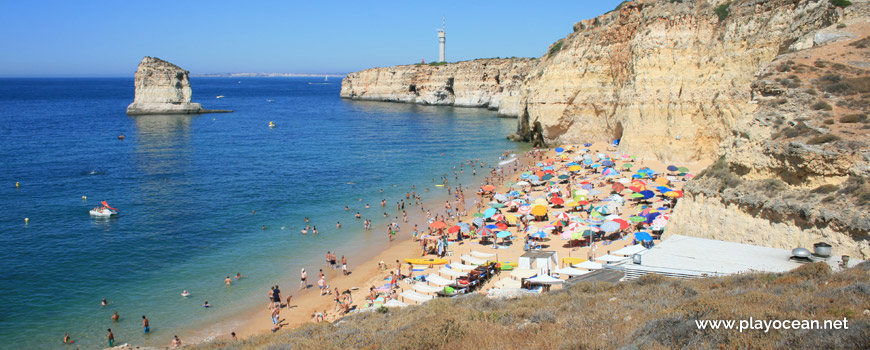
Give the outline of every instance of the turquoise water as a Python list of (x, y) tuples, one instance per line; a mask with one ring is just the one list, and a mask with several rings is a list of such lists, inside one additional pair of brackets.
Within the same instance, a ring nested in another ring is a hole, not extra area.
[[(6, 277), (0, 290), (0, 336), (4, 348), (63, 348), (62, 337), (68, 331), (81, 349), (105, 346), (106, 328), (112, 328), (118, 343), (166, 346), (173, 335), (203, 328), (253, 307), (263, 307), (268, 286), (275, 283), (294, 291), (300, 266), (316, 271), (326, 250), (337, 251), (337, 255), (376, 251), (387, 247), (379, 201), (386, 198), (391, 216), (400, 197), (414, 185), (433, 188), (423, 200), (440, 195), (431, 181), (451, 172), (462, 160), (478, 158), (492, 164), (503, 150), (522, 147), (503, 138), (515, 129), (515, 120), (497, 118), (494, 112), (476, 109), (349, 101), (338, 98), (340, 84), (309, 84), (320, 79), (286, 78), (193, 78), (194, 99), (213, 109), (235, 109), (236, 113), (193, 116), (125, 116), (124, 109), (133, 99), (133, 79), (0, 79), (0, 222), (0, 265)], [(104, 199), (122, 212), (116, 219), (94, 219), (87, 212)], [(319, 236), (298, 234), (305, 215), (319, 228)], [(375, 231), (365, 232), (353, 215), (357, 211), (374, 220)], [(248, 277), (228, 288), (223, 284), (224, 277), (239, 272)], [(153, 325), (151, 335), (141, 335), (141, 315), (147, 315)], [(465, 185), (480, 183), (467, 172), (459, 182)], [(109, 316), (117, 309), (122, 321), (113, 324)], [(185, 288), (193, 295), (187, 299), (178, 295)], [(101, 308), (100, 299), (107, 298), (111, 304)], [(335, 221), (341, 221), (345, 227), (337, 231)], [(215, 307), (200, 307), (205, 299)], [(278, 126), (268, 129), (270, 120)]]

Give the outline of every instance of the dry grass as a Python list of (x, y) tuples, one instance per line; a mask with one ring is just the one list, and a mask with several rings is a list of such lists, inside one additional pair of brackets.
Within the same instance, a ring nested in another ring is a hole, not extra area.
[[(237, 343), (217, 342), (191, 347), (196, 349), (580, 349), (642, 348), (655, 349), (691, 348), (809, 348), (858, 349), (870, 344), (870, 317), (862, 313), (870, 303), (870, 265), (833, 274), (825, 264), (809, 264), (787, 274), (750, 274), (695, 280), (677, 280), (654, 276), (628, 283), (610, 284), (580, 283), (563, 291), (511, 300), (493, 300), (477, 295), (454, 299), (438, 299), (423, 306), (389, 310), (383, 314), (371, 312), (352, 316), (336, 324), (309, 324), (297, 329), (260, 336)], [(753, 331), (697, 330), (694, 319), (749, 319), (849, 319), (850, 330), (780, 331)]]

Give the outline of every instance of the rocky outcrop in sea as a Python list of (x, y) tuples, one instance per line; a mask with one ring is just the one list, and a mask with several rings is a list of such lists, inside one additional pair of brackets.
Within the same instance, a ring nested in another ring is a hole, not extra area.
[(135, 74), (135, 95), (134, 102), (127, 107), (127, 114), (131, 115), (154, 114), (189, 114), (223, 112), (232, 112), (223, 110), (207, 110), (202, 108), (201, 104), (191, 102), (192, 94), (189, 79), (189, 72), (171, 63), (155, 57), (146, 56), (142, 59)]

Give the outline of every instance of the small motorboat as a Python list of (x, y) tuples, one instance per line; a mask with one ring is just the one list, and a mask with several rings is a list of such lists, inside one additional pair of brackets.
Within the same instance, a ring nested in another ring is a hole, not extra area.
[(218, 99), (220, 99), (226, 97), (223, 95), (219, 95), (215, 97)]
[(97, 207), (89, 211), (89, 215), (96, 217), (110, 217), (118, 214), (118, 209), (109, 206), (106, 201), (101, 201), (102, 207)]

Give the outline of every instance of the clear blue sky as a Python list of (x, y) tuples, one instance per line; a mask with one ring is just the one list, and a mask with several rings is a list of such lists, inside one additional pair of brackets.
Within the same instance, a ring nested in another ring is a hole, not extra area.
[(436, 60), (438, 55), (436, 29), (440, 28), (442, 14), (447, 16), (447, 61), (454, 61), (478, 58), (519, 56), (540, 57), (550, 44), (571, 32), (573, 23), (611, 11), (620, 1), (452, 1), (151, 1), (49, 1), (27, 0), (23, 1), (3, 1), (0, 5), (0, 77), (131, 76), (143, 55), (156, 56), (174, 63), (194, 73), (253, 72), (313, 73), (342, 73), (374, 67)]

